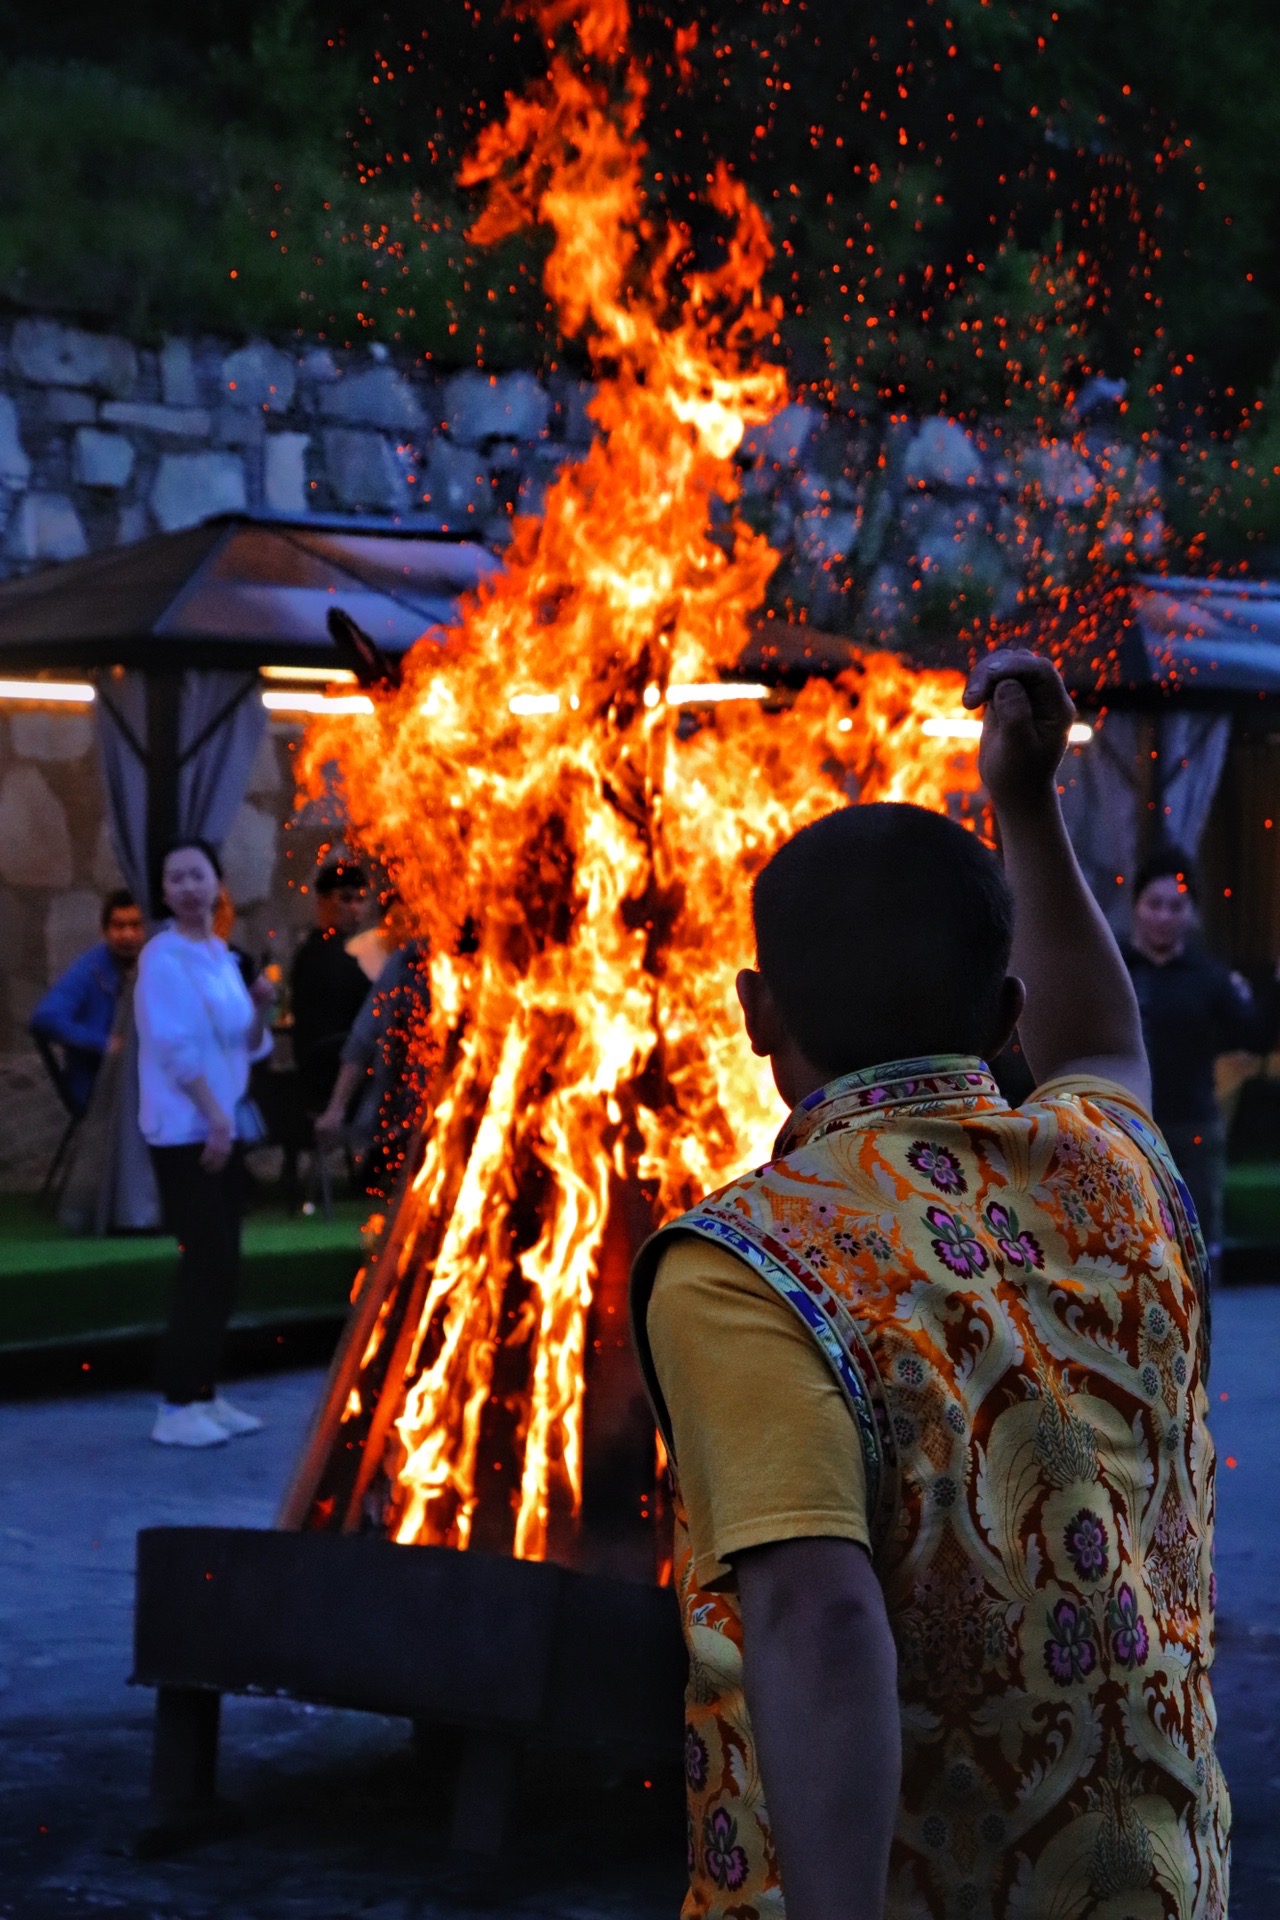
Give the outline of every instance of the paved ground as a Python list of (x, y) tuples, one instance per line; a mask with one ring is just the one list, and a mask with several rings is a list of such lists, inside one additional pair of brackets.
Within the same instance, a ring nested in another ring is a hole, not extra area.
[[(170, 1454), (146, 1443), (151, 1401), (139, 1392), (91, 1393), (0, 1405), (0, 1920), (81, 1920), (93, 1914), (152, 1920), (439, 1920), (517, 1915), (543, 1920), (673, 1920), (679, 1903), (682, 1821), (675, 1783), (592, 1771), (574, 1781), (537, 1765), (524, 1784), (522, 1826), (501, 1870), (459, 1865), (444, 1849), (441, 1774), (414, 1756), (406, 1723), (269, 1702), (229, 1701), (224, 1724), (223, 1791), (251, 1811), (240, 1835), (175, 1859), (140, 1863), (129, 1851), (145, 1807), (150, 1695), (128, 1688), (134, 1533), (158, 1522), (267, 1525), (321, 1382), (319, 1372), (303, 1371), (246, 1380), (235, 1397), (270, 1422), (264, 1434), (208, 1454)], [(1275, 1920), (1280, 1913), (1280, 1395), (1280, 1287), (1223, 1295), (1215, 1325), (1214, 1418), (1221, 1453), (1219, 1546), (1222, 1634), (1218, 1679), (1223, 1756), (1235, 1799), (1237, 1842), (1231, 1920)]]

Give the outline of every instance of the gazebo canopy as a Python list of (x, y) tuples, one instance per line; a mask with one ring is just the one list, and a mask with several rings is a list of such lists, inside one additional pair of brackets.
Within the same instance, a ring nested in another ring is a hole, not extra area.
[(229, 515), (0, 583), (0, 671), (123, 665), (147, 669), (250, 668), (270, 662), (313, 667), (338, 663), (325, 621), (331, 607), (341, 607), (386, 653), (400, 654), (426, 631), (451, 621), (460, 596), (501, 565), (481, 542), (381, 519), (265, 518)]
[[(1245, 698), (1280, 697), (1280, 582), (1147, 575), (1122, 585), (1109, 580), (1053, 609), (1033, 606), (987, 630), (982, 644), (1026, 645), (1053, 653), (1077, 702), (1085, 707), (1163, 707), (1168, 704), (1221, 708)], [(754, 677), (798, 683), (811, 675), (836, 673), (849, 664), (857, 650), (886, 646), (922, 666), (967, 669), (970, 649), (947, 631), (928, 638), (917, 634), (896, 647), (892, 639), (837, 633), (780, 619), (760, 621), (742, 666)]]

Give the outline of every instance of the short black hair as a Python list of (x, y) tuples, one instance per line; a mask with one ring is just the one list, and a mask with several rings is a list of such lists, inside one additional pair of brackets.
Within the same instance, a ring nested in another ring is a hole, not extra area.
[(1132, 898), (1135, 905), (1150, 884), (1160, 880), (1174, 878), (1195, 904), (1199, 900), (1192, 859), (1185, 851), (1175, 846), (1168, 846), (1156, 850), (1143, 861), (1135, 878)]
[(754, 882), (753, 908), (759, 968), (791, 1034), (813, 1065), (830, 1078), (887, 1061), (938, 1053), (981, 1054), (994, 1042), (1012, 942), (1014, 904), (1002, 866), (978, 837), (942, 815), (909, 804), (875, 803), (842, 808), (802, 829), (773, 856)]
[(169, 857), (178, 852), (189, 850), (199, 851), (207, 860), (219, 881), (223, 880), (223, 870), (218, 852), (206, 838), (193, 835), (176, 835), (165, 844), (159, 859), (158, 876), (162, 879), (164, 867)]
[(100, 927), (105, 931), (115, 913), (122, 911), (132, 911), (138, 909), (138, 901), (132, 892), (126, 888), (119, 888), (108, 892), (102, 902), (100, 912)]
[(321, 896), (327, 896), (343, 889), (368, 890), (368, 876), (365, 868), (358, 863), (344, 860), (334, 860), (322, 867), (315, 881), (315, 892)]

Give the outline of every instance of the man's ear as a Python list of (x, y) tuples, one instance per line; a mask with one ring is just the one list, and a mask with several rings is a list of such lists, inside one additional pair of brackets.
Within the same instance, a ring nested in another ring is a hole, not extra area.
[(747, 1033), (754, 1053), (760, 1057), (769, 1057), (781, 1051), (787, 1039), (785, 1027), (769, 987), (762, 974), (752, 969), (741, 969), (736, 978), (736, 989)]
[(1017, 976), (1010, 975), (1005, 977), (1001, 989), (994, 1035), (985, 1055), (988, 1061), (995, 1058), (1012, 1040), (1026, 1003), (1026, 990), (1023, 981)]

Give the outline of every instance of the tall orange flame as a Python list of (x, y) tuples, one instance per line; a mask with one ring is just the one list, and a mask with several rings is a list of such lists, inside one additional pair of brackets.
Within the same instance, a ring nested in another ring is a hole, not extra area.
[[(776, 556), (734, 513), (737, 445), (786, 400), (783, 371), (763, 357), (779, 317), (761, 288), (771, 249), (763, 217), (723, 169), (707, 194), (726, 231), (719, 265), (680, 272), (689, 235), (647, 211), (641, 180), (643, 77), (628, 55), (622, 0), (539, 0), (527, 9), (555, 45), (548, 72), (485, 133), (461, 177), (488, 190), (474, 238), (491, 242), (533, 221), (553, 230), (545, 277), (568, 333), (584, 335), (600, 379), (591, 410), (602, 431), (585, 458), (562, 469), (539, 520), (517, 519), (504, 572), (469, 600), (446, 647), (424, 639), (408, 655), (401, 689), (378, 699), (372, 718), (318, 724), (306, 760), (314, 783), (337, 766), (354, 837), (387, 864), (430, 946), (436, 1071), (419, 1164), (397, 1220), (399, 1271), (419, 1276), (414, 1331), (396, 1360), (394, 1435), (387, 1433), (385, 1520), (397, 1540), (468, 1546), (492, 1471), (507, 1464), (508, 1547), (524, 1558), (566, 1551), (583, 1493), (583, 1404), (588, 1316), (610, 1209), (624, 1183), (645, 1182), (661, 1214), (686, 1205), (764, 1151), (779, 1117), (769, 1083), (738, 1030), (732, 975), (750, 961), (749, 878), (787, 834), (850, 798), (908, 798), (939, 808), (977, 789), (972, 757), (920, 727), (959, 706), (959, 675), (913, 673), (889, 655), (871, 656), (838, 683), (811, 682), (795, 698), (675, 707), (672, 689), (716, 683), (742, 656)], [(368, 1423), (367, 1396), (353, 1392), (344, 1420)], [(374, 1368), (387, 1330), (380, 1319), (364, 1359)]]

